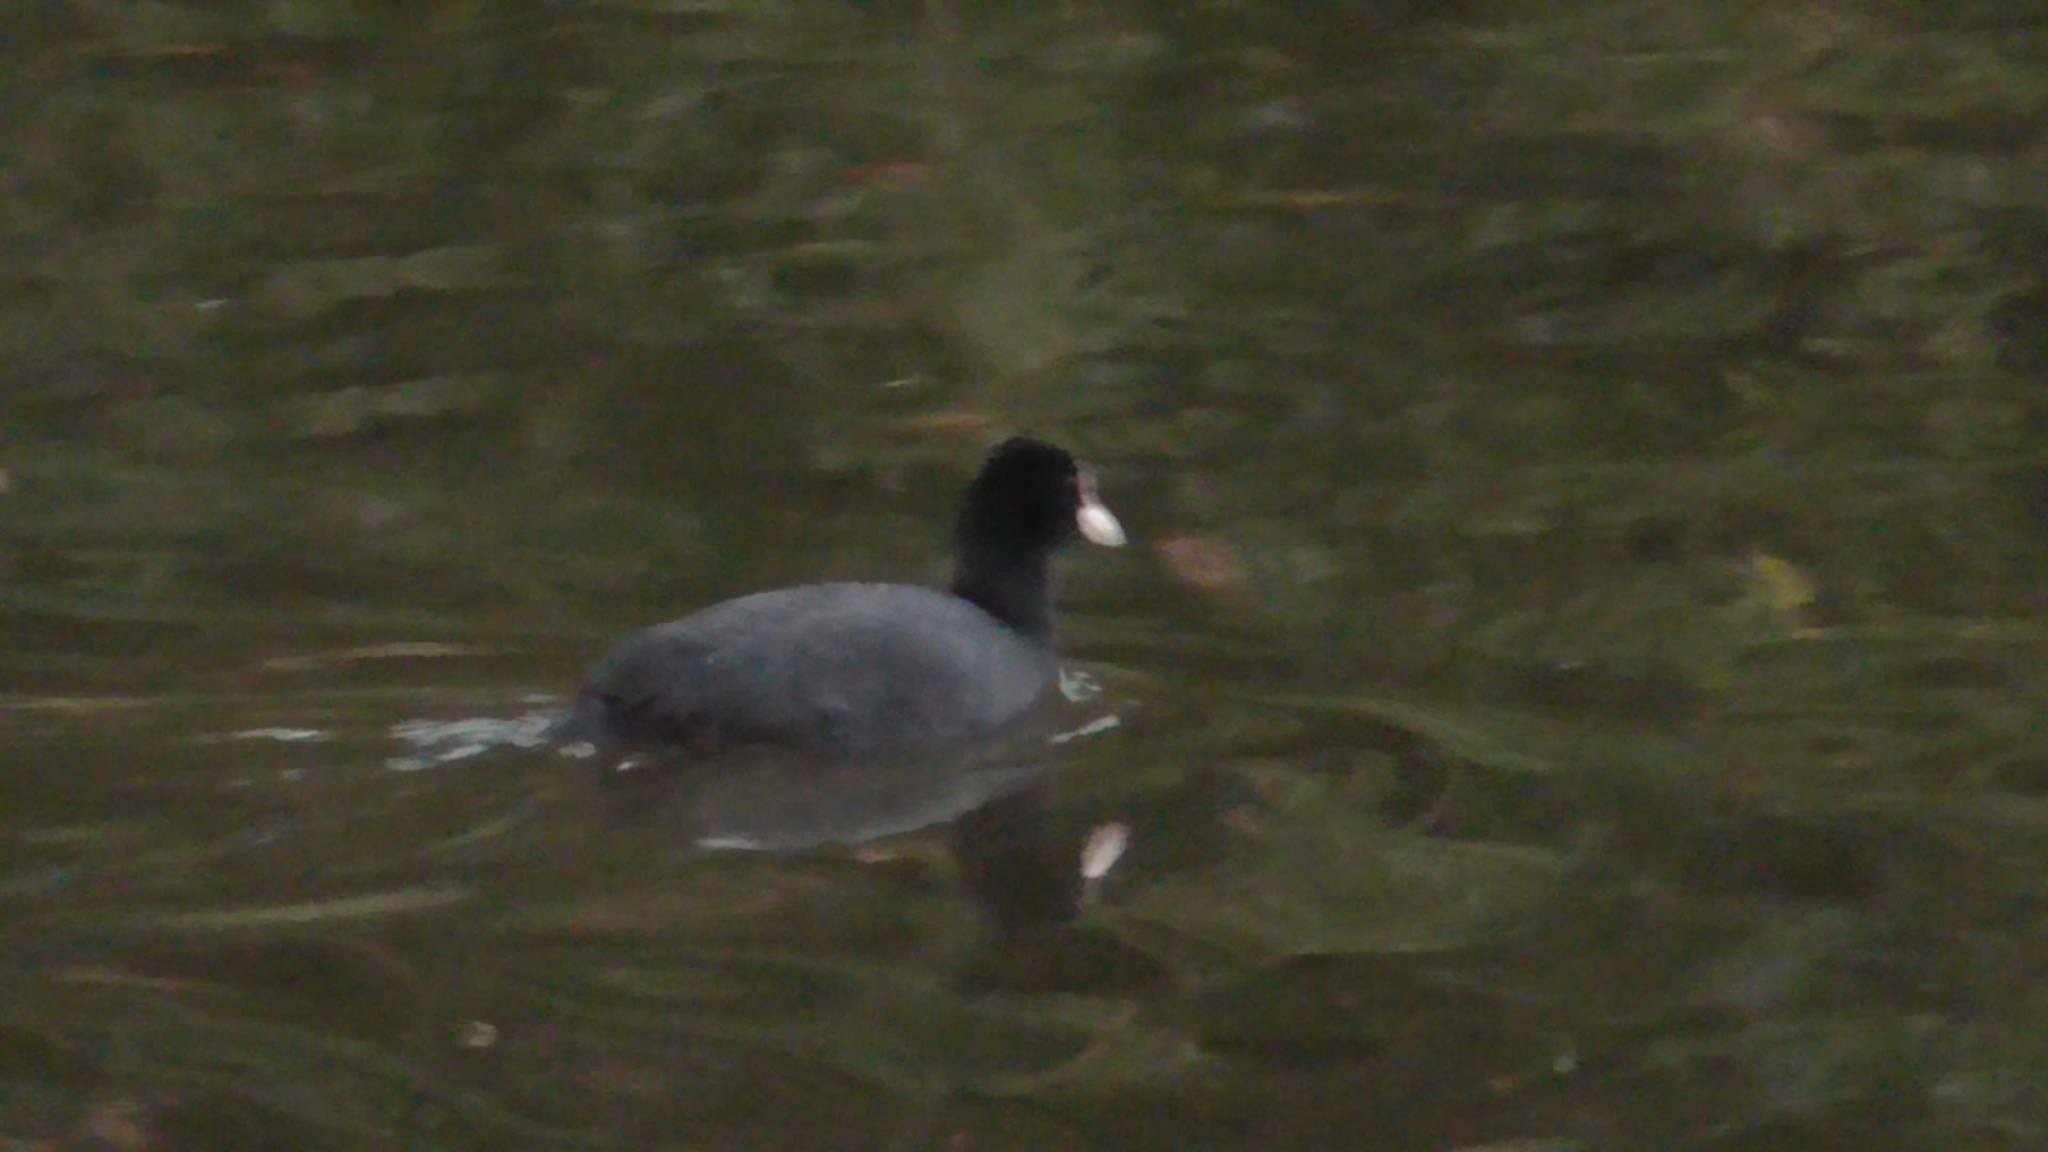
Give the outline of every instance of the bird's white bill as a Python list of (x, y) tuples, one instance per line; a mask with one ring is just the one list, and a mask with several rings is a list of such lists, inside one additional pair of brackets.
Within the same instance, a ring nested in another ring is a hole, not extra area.
[(1076, 519), (1077, 528), (1084, 539), (1099, 546), (1120, 547), (1126, 543), (1126, 535), (1115, 515), (1101, 502), (1096, 492), (1092, 476), (1084, 472), (1079, 483), (1079, 507)]

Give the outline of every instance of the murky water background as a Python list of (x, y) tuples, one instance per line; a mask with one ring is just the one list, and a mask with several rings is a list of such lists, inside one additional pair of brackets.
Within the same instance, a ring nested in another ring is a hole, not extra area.
[[(2048, 26), (2031, 3), (1586, 4), (1539, 11), (1481, 6), (479, 3), (27, 6), (0, 19), (0, 386), (0, 918), (0, 1135), (10, 1147), (1000, 1149), (2035, 1149), (2048, 1142), (2048, 766), (2047, 460)], [(1063, 750), (1057, 822), (1128, 821), (1134, 844), (1079, 928), (1043, 947), (991, 954), (937, 836), (798, 857), (707, 855), (604, 825), (582, 767), (529, 745), (611, 637), (736, 592), (819, 578), (942, 579), (949, 508), (987, 442), (1028, 428), (1088, 455), (1138, 547), (1067, 558), (1062, 635), (1098, 726)]]

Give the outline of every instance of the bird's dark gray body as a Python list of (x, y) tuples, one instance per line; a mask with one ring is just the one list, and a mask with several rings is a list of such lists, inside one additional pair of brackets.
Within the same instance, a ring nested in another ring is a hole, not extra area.
[(706, 846), (772, 849), (874, 839), (948, 821), (1028, 784), (1039, 773), (1046, 730), (1044, 700), (1058, 686), (1058, 661), (1049, 647), (1012, 630), (969, 601), (942, 591), (909, 585), (834, 583), (765, 592), (728, 601), (628, 638), (592, 671), (560, 736), (593, 743), (608, 771), (657, 774), (666, 802), (680, 801), (695, 837)]

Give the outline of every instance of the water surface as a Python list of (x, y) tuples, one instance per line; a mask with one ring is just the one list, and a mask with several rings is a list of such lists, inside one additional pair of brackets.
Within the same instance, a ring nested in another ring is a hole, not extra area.
[[(0, 1132), (23, 1147), (734, 1148), (2037, 1149), (2048, 1135), (2043, 999), (2047, 662), (2040, 93), (2036, 6), (1985, 1), (1931, 16), (1888, 5), (1595, 5), (1551, 11), (1276, 5), (786, 5), (79, 6), (7, 25), (0, 193), (0, 412)], [(987, 443), (1026, 429), (1089, 456), (1135, 547), (1066, 558), (1062, 639), (1100, 726), (1062, 747), (1051, 818), (1063, 836), (1122, 820), (1133, 845), (1073, 933), (993, 954), (936, 833), (810, 855), (716, 854), (605, 824), (585, 768), (532, 745), (586, 665), (623, 631), (744, 591), (815, 578), (942, 580), (949, 506)]]

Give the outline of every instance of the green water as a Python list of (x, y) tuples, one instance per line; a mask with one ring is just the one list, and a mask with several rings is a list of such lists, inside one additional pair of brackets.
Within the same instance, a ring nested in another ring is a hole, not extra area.
[[(2048, 732), (2048, 397), (2045, 393), (2048, 29), (2032, 5), (1452, 5), (353, 3), (309, 3), (28, 6), (0, 24), (0, 934), (0, 1140), (6, 1148), (1371, 1149), (2035, 1149), (2048, 1139)], [(1065, 833), (1122, 820), (1133, 846), (1073, 933), (993, 952), (937, 835), (800, 857), (707, 854), (605, 824), (585, 768), (530, 745), (590, 661), (623, 631), (746, 590), (813, 579), (941, 580), (949, 508), (987, 442), (1022, 429), (1067, 442), (1094, 464), (1134, 546), (1064, 558), (1062, 644), (1114, 724), (1062, 747), (1053, 819)]]

